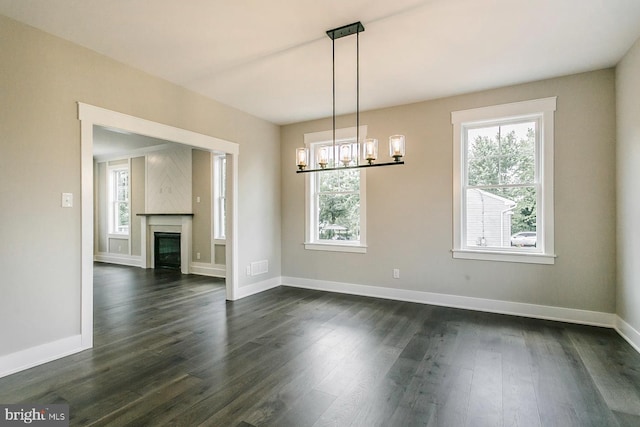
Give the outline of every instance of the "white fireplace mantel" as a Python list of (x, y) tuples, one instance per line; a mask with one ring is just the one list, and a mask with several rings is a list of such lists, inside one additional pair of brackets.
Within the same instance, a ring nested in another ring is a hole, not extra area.
[(193, 213), (145, 213), (143, 214), (136, 214), (140, 217), (141, 223), (141, 250), (142, 268), (154, 268), (154, 232), (179, 232), (181, 237), (180, 239), (181, 255), (181, 270), (182, 274), (189, 274), (190, 270), (192, 247), (192, 235)]

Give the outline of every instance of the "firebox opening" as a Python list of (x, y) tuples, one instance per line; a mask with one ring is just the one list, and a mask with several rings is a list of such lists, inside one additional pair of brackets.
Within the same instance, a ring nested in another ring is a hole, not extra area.
[(179, 270), (181, 269), (181, 247), (180, 243), (181, 237), (180, 233), (156, 232), (154, 234), (154, 267)]

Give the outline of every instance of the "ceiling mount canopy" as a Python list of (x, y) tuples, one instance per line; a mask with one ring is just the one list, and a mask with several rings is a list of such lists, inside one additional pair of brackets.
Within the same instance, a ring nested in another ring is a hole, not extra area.
[[(309, 147), (296, 148), (296, 164), (298, 168), (297, 173), (314, 172), (347, 169), (396, 165), (405, 164), (402, 159), (405, 155), (405, 135), (394, 135), (389, 138), (389, 155), (394, 161), (383, 163), (374, 163), (378, 158), (378, 140), (374, 138), (367, 138), (360, 142), (359, 81), (359, 33), (365, 30), (363, 24), (360, 21), (326, 31), (327, 36), (332, 40), (332, 96), (333, 106), (332, 121), (333, 134), (331, 150), (326, 146), (320, 148), (317, 153), (310, 153)], [(335, 65), (335, 40), (343, 37), (350, 36), (356, 34), (356, 140), (355, 145), (352, 141), (336, 145), (336, 100)], [(361, 164), (360, 160), (367, 161)]]
[(326, 31), (327, 36), (333, 40), (341, 38), (347, 36), (359, 33), (360, 32), (364, 32), (364, 27), (360, 21), (340, 27)]

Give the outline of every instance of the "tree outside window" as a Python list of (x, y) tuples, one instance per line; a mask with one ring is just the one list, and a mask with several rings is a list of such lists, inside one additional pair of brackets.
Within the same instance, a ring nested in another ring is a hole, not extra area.
[(337, 240), (360, 241), (360, 170), (337, 170), (335, 171), (321, 172), (317, 178), (317, 192), (316, 192), (318, 215), (317, 231), (319, 240)]
[[(526, 120), (522, 122), (478, 127), (466, 129), (467, 151), (467, 175), (466, 198), (467, 222), (467, 246), (526, 247), (536, 247), (535, 239), (537, 226), (537, 186), (535, 178), (536, 138), (537, 121)], [(516, 234), (528, 231), (530, 238), (525, 244), (517, 239)]]

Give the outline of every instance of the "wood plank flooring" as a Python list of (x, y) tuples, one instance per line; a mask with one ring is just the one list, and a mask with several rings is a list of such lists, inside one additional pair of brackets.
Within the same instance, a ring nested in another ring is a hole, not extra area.
[(401, 426), (640, 426), (640, 355), (612, 330), (401, 302), (282, 287), (235, 302), (225, 302), (224, 282), (206, 277), (101, 264), (95, 264), (95, 348), (0, 380), (0, 403), (69, 403), (71, 410), (71, 425), (126, 426)]

